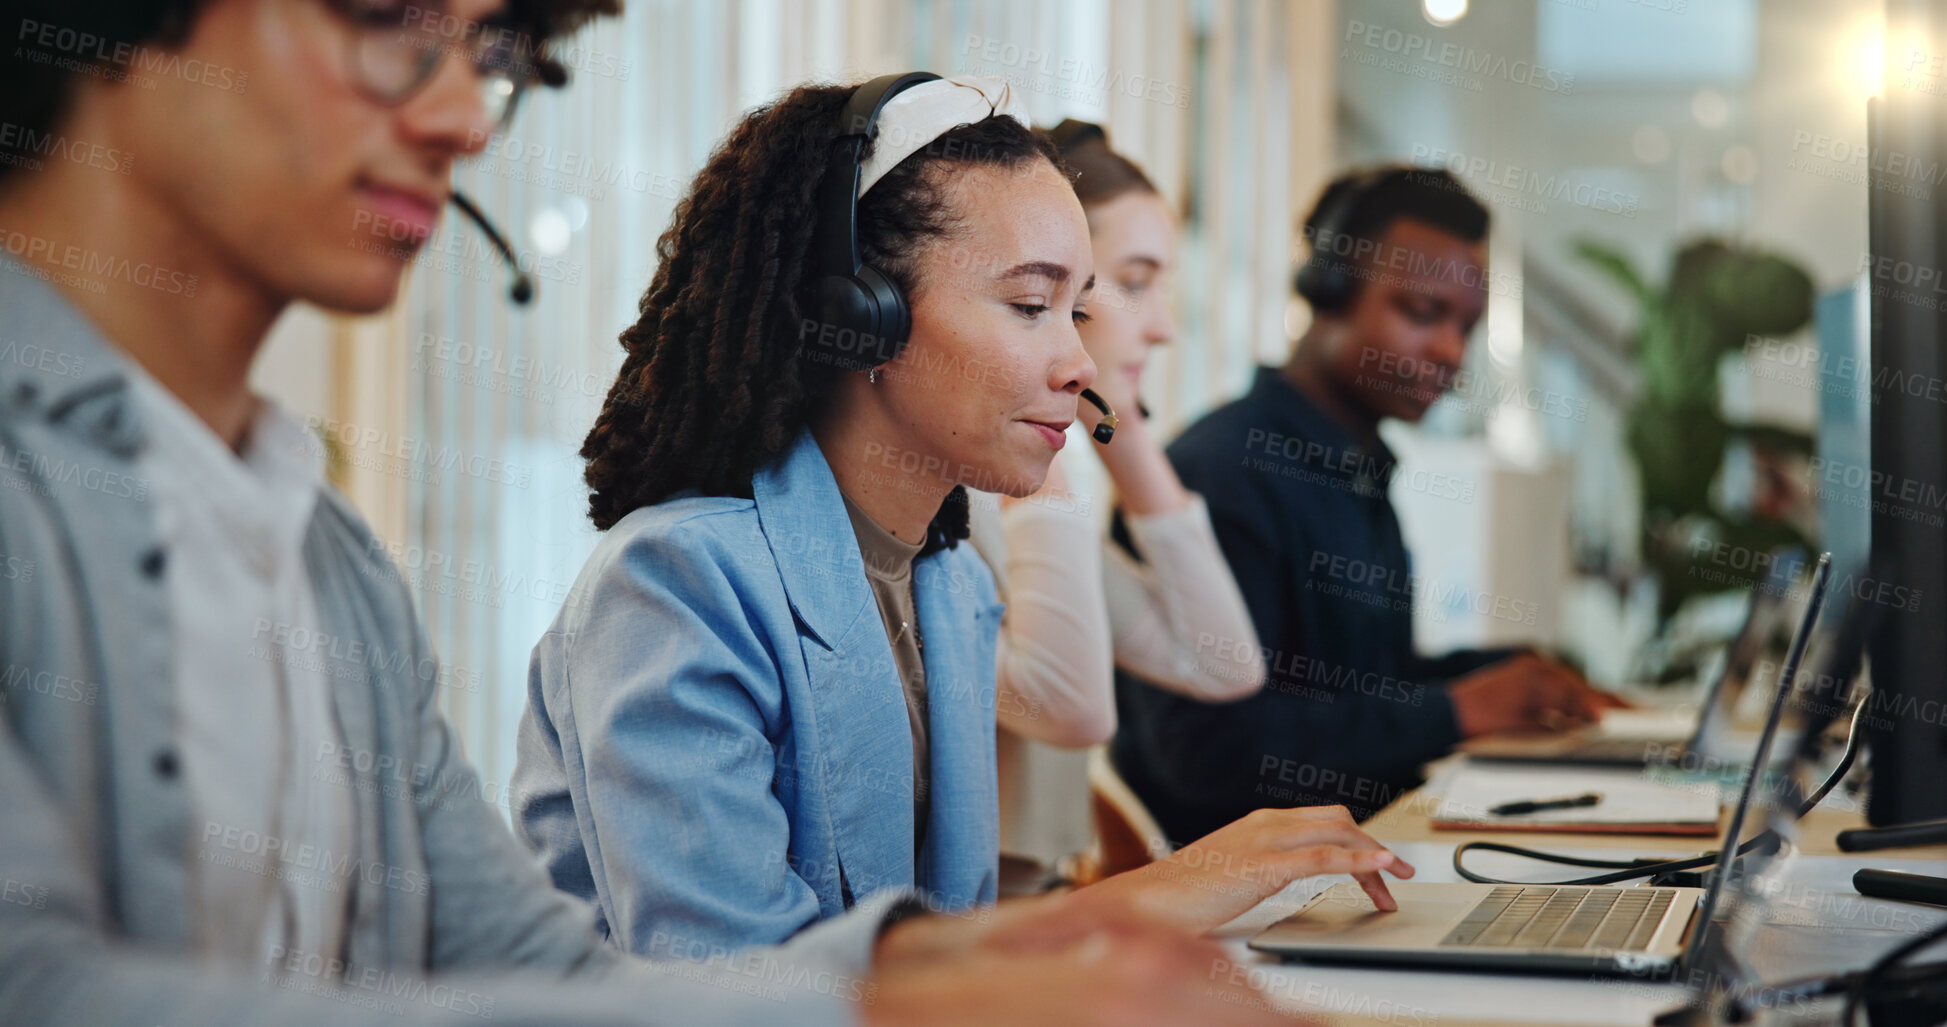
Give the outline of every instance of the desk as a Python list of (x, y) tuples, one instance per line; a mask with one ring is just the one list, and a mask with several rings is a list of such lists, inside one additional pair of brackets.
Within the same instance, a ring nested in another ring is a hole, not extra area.
[[(1280, 1008), (1322, 1016), (1328, 1024), (1400, 1027), (1466, 1027), (1513, 1024), (1588, 1027), (1638, 1027), (1685, 998), (1682, 987), (1626, 979), (1370, 969), (1273, 962), (1244, 947), (1250, 935), (1300, 908), (1313, 896), (1345, 877), (1300, 880), (1222, 929), (1238, 967)], [(1821, 809), (1802, 820), (1799, 851), (1779, 876), (1784, 888), (1774, 897), (1751, 953), (1742, 953), (1762, 981), (1860, 968), (1907, 937), (1947, 920), (1947, 910), (1860, 897), (1850, 888), (1850, 874), (1861, 865), (1932, 874), (1947, 874), (1947, 852), (1936, 848), (1839, 855), (1832, 841), (1837, 830), (1864, 823), (1855, 812)], [(1366, 824), (1367, 830), (1416, 867), (1416, 881), (1458, 881), (1450, 865), (1453, 848), (1465, 841), (1483, 838), (1602, 856), (1696, 852), (1715, 846), (1709, 839), (1575, 834), (1433, 831), (1426, 814), (1438, 804), (1421, 790), (1400, 797)], [(1482, 853), (1480, 872), (1543, 879), (1549, 876), (1541, 865)], [(1838, 1007), (1830, 1004), (1816, 1008), (1829, 1020)]]
[[(1430, 813), (1439, 806), (1438, 799), (1423, 788), (1407, 792), (1381, 810), (1362, 826), (1374, 837), (1387, 842), (1434, 842), (1453, 847), (1472, 841), (1493, 841), (1544, 849), (1586, 849), (1626, 844), (1631, 852), (1646, 855), (1707, 851), (1718, 844), (1714, 839), (1691, 836), (1604, 836), (1574, 833), (1434, 830), (1430, 825)], [(1834, 841), (1839, 830), (1868, 826), (1862, 812), (1845, 795), (1835, 794), (1828, 797), (1799, 822), (1799, 847), (1806, 855), (1841, 855)], [(1893, 848), (1849, 857), (1864, 860), (1879, 856), (1897, 859), (1947, 860), (1947, 849), (1936, 847)], [(1465, 757), (1451, 757), (1427, 768), (1430, 781), (1450, 763)]]

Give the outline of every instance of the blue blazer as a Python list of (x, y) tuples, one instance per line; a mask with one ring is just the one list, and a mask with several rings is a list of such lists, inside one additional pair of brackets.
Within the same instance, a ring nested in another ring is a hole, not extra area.
[(901, 681), (839, 489), (816, 440), (806, 431), (779, 464), (755, 475), (752, 498), (686, 495), (634, 511), (609, 530), (583, 570), (564, 609), (533, 652), (512, 788), (517, 829), (563, 890), (594, 900), (612, 941), (643, 956), (705, 959), (715, 950), (776, 943), (886, 888), (916, 887), (933, 908), (956, 911), (996, 898), (998, 853), (995, 742), (995, 651), (1001, 608), (990, 571), (968, 545), (937, 551), (916, 562), (915, 587), (929, 696), (930, 816), (924, 846), (915, 857), (912, 744)]

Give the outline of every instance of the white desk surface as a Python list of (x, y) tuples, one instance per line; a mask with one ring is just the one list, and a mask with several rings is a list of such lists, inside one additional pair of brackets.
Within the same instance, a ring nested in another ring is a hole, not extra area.
[[(1386, 1024), (1392, 1027), (1463, 1027), (1470, 1024), (1575, 1025), (1579, 1027), (1636, 1027), (1683, 1001), (1682, 987), (1626, 979), (1370, 969), (1276, 962), (1245, 948), (1250, 935), (1302, 907), (1313, 895), (1348, 878), (1333, 875), (1297, 882), (1223, 928), (1236, 962), (1277, 1007), (1320, 1017), (1333, 1024)], [(1947, 860), (1879, 857), (1871, 853), (1839, 856), (1797, 854), (1784, 866), (1778, 890), (1747, 958), (1764, 982), (1862, 967), (1915, 932), (1947, 920), (1947, 909), (1859, 897), (1849, 884), (1852, 872), (1862, 866), (1936, 874), (1947, 873)], [(1409, 841), (1390, 845), (1418, 870), (1415, 881), (1458, 881), (1451, 867), (1452, 843)], [(1485, 853), (1469, 868), (1488, 875), (1545, 879), (1539, 865)], [(1594, 838), (1602, 847), (1577, 848), (1594, 856), (1639, 854), (1626, 839)]]

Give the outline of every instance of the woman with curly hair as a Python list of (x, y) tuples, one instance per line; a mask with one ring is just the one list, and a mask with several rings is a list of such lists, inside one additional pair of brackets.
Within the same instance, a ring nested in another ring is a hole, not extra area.
[[(626, 361), (584, 446), (592, 521), (606, 532), (560, 616), (535, 649), (514, 785), (518, 827), (563, 889), (593, 898), (614, 942), (639, 953), (698, 957), (781, 940), (878, 892), (912, 888), (929, 907), (956, 912), (991, 902), (996, 894), (995, 648), (1001, 609), (990, 572), (968, 545), (965, 487), (1023, 496), (1040, 486), (1094, 371), (1077, 333), (1093, 273), (1087, 219), (1050, 145), (1030, 132), (1002, 81), (915, 75), (847, 87), (803, 86), (746, 116), (706, 164), (657, 245), (661, 263), (622, 342)], [(1393, 860), (1346, 821), (1304, 832), (1316, 865), (1371, 872)], [(1206, 897), (1181, 875), (1127, 900), (1170, 905), (1171, 888)], [(1191, 901), (1196, 926), (1222, 922)]]

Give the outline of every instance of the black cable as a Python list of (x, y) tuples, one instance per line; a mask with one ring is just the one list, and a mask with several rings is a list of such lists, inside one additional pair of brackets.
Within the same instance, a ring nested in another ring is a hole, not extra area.
[[(1871, 994), (1880, 999), (1911, 997), (1931, 985), (1947, 983), (1947, 961), (1907, 967), (1898, 966), (1899, 960), (1947, 935), (1947, 923), (1943, 923), (1889, 952), (1864, 971), (1799, 978), (1758, 988), (1756, 994), (1794, 1002), (1844, 993), (1847, 1002), (1837, 1023), (1851, 1024), (1859, 1004)], [(1799, 817), (1810, 811), (1847, 773), (1857, 756), (1860, 724), (1867, 700), (1863, 694), (1851, 717), (1844, 753), (1832, 773), (1799, 805)]]
[(1850, 1024), (1860, 1004), (1876, 982), (1889, 975), (1903, 958), (1947, 936), (1947, 923), (1941, 923), (1878, 958), (1866, 971), (1853, 977), (1846, 991), (1846, 1001), (1839, 1020), (1839, 1024)]
[[(1719, 864), (1722, 851), (1711, 851), (1698, 856), (1675, 860), (1638, 859), (1629, 861), (1597, 860), (1568, 856), (1494, 842), (1474, 841), (1457, 846), (1451, 862), (1457, 875), (1470, 882), (1495, 885), (1580, 886), (1607, 885), (1635, 879), (1708, 868)], [(1615, 872), (1575, 880), (1535, 882), (1494, 879), (1470, 871), (1462, 863), (1463, 854), (1472, 850), (1495, 851), (1560, 865), (1607, 869)], [(1866, 703), (1864, 695), (1854, 709), (1848, 731), (1845, 749), (1838, 765), (1810, 795), (1797, 806), (1793, 819), (1801, 818), (1817, 805), (1843, 778), (1855, 761), (1860, 740), (1860, 727)], [(1743, 857), (1761, 844), (1777, 844), (1783, 840), (1776, 833), (1767, 829), (1737, 848), (1736, 857)], [(1753, 773), (1761, 773), (1763, 768), (1753, 768)]]
[[(1629, 861), (1612, 861), (1585, 859), (1498, 843), (1475, 841), (1458, 846), (1454, 855), (1454, 868), (1457, 874), (1474, 883), (1533, 886), (1589, 886), (1614, 884), (1635, 879), (1709, 868), (1719, 863), (1721, 854), (1717, 849), (1697, 856), (1673, 860), (1638, 859)], [(1466, 851), (1475, 850), (1496, 851), (1561, 865), (1602, 868), (1614, 868), (1614, 872), (1577, 879), (1554, 881), (1514, 881), (1489, 878), (1468, 870), (1461, 865), (1461, 857)], [(1736, 855), (1742, 857), (1763, 845), (1774, 846), (1782, 840), (1775, 832), (1765, 831), (1753, 837), (1738, 848)]]
[[(1639, 859), (1628, 861), (1586, 859), (1492, 842), (1470, 842), (1458, 847), (1453, 858), (1454, 871), (1469, 881), (1486, 884), (1592, 886), (1709, 867), (1718, 864), (1722, 853), (1715, 851), (1686, 859), (1665, 861)], [(1931, 984), (1947, 983), (1947, 961), (1905, 968), (1898, 965), (1905, 957), (1947, 937), (1947, 923), (1942, 923), (1883, 955), (1865, 970), (1821, 977), (1801, 978), (1757, 988), (1756, 995), (1799, 1001), (1843, 993), (1847, 999), (1838, 1022), (1849, 1026), (1867, 997), (1888, 998), (1913, 993)], [(1497, 851), (1560, 865), (1610, 869), (1615, 872), (1575, 880), (1540, 882), (1503, 881), (1469, 872), (1461, 863), (1463, 852), (1474, 849)], [(1863, 694), (1851, 717), (1844, 751), (1833, 771), (1795, 808), (1795, 818), (1803, 818), (1842, 780), (1856, 760), (1860, 738), (1859, 730), (1866, 701)], [(1782, 841), (1775, 832), (1766, 830), (1737, 848), (1739, 858), (1763, 844)]]
[[(1867, 972), (1863, 971), (1803, 977), (1760, 986), (1746, 995), (1732, 995), (1733, 1022), (1740, 1022), (1758, 1009), (1778, 1008), (1803, 1002), (1846, 994)], [(1885, 982), (1873, 997), (1881, 999), (1908, 997), (1920, 992), (1925, 986), (1947, 980), (1947, 961), (1888, 968)]]
[(1844, 777), (1856, 760), (1860, 739), (1860, 726), (1870, 693), (1863, 693), (1855, 706), (1849, 725), (1844, 751), (1838, 764), (1821, 784), (1799, 806), (1795, 817), (1802, 818), (1824, 798)]

